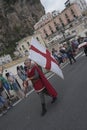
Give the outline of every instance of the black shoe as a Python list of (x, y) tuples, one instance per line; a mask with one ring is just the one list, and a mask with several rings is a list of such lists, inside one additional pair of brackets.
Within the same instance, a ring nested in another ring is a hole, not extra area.
[(76, 60), (73, 61), (76, 62)]
[(53, 97), (52, 102), (51, 100), (52, 105), (57, 99), (57, 97)]
[(41, 114), (41, 116), (44, 116), (46, 114), (47, 110), (45, 109), (44, 109)]

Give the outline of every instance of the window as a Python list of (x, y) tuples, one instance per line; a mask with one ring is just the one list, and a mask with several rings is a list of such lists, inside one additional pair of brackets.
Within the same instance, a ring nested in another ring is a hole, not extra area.
[(45, 29), (43, 29), (43, 30), (45, 34), (47, 38), (48, 36), (48, 35)]
[(54, 25), (57, 26), (57, 24), (58, 23), (54, 22)]
[(62, 24), (62, 19), (60, 17), (59, 19)]
[(65, 15), (65, 16), (68, 20), (68, 15), (66, 14)]
[(70, 27), (73, 27), (72, 23), (71, 25), (70, 23)]
[(24, 45), (23, 44), (22, 47), (24, 51), (25, 49)]
[(64, 25), (63, 20), (60, 18), (59, 19), (61, 23), (63, 27)]
[(49, 28), (52, 34), (53, 33), (54, 33), (52, 28), (49, 24)]
[(46, 34), (45, 34), (47, 38), (48, 36), (47, 32)]
[(28, 47), (30, 45), (29, 41), (28, 43), (27, 41)]
[(74, 12), (71, 8), (71, 13), (74, 14)]
[(76, 16), (73, 10), (71, 8), (71, 14), (74, 16), (72, 17), (76, 17)]
[(87, 36), (87, 32), (85, 32), (86, 37)]
[(70, 19), (67, 19), (68, 23), (70, 23)]
[(76, 31), (77, 30), (72, 30), (72, 33), (75, 33)]
[(38, 37), (35, 38), (39, 41), (40, 41)]

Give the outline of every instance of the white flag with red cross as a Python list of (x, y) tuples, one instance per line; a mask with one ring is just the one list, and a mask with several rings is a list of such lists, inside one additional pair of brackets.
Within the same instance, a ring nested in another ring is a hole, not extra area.
[(64, 77), (62, 71), (58, 65), (57, 61), (55, 59), (47, 49), (35, 39), (33, 38), (32, 37), (31, 44), (29, 54), (29, 58), (35, 62), (39, 65), (46, 69), (55, 73), (60, 77), (63, 79), (64, 79)]

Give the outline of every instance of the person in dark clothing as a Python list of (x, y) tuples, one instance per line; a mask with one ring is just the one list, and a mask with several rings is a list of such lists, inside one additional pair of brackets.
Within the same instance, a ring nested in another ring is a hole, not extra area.
[[(84, 48), (84, 52), (87, 57), (87, 45), (86, 45), (82, 48)], [(87, 38), (84, 38), (84, 42), (87, 42)]]
[(2, 83), (2, 81), (0, 81), (0, 102), (1, 102), (3, 106), (1, 107), (3, 107), (2, 111), (3, 111), (5, 107), (7, 111), (7, 108), (11, 108), (12, 107), (11, 103), (12, 104), (10, 99), (8, 97), (7, 93), (6, 93)]
[(84, 52), (87, 57), (87, 46), (82, 47), (84, 48)]
[(63, 63), (63, 61), (62, 56), (58, 53), (57, 55), (57, 50), (54, 50), (54, 47), (52, 50), (52, 54), (54, 58), (55, 58), (59, 65), (62, 63)]
[(68, 58), (70, 62), (71, 65), (72, 63), (72, 59), (75, 63), (76, 62), (76, 58), (75, 60), (72, 49), (69, 45), (67, 47), (66, 45), (66, 50), (65, 50)]

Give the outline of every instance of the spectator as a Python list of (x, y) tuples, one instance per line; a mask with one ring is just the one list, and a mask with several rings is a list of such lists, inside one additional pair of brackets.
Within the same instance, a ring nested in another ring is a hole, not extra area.
[(60, 56), (60, 53), (56, 52), (58, 51), (53, 48), (52, 50), (52, 54), (54, 58), (55, 58), (59, 65), (64, 62), (63, 61), (61, 54)]
[(2, 83), (2, 84), (6, 91), (9, 97), (11, 98), (13, 95), (11, 95), (10, 90), (10, 85), (7, 80), (3, 77), (3, 70), (0, 70), (0, 80)]
[(13, 76), (8, 73), (6, 73), (6, 75), (8, 82), (12, 85), (13, 89), (14, 90), (16, 94), (19, 99), (24, 97), (24, 93), (23, 92), (19, 87), (16, 81), (13, 77)]
[(4, 114), (6, 111), (7, 113), (7, 110), (11, 107), (12, 107), (11, 103), (7, 97), (7, 95), (2, 85), (2, 82), (0, 80), (0, 116)]
[[(86, 45), (82, 48), (84, 48), (84, 52), (87, 57), (87, 45)], [(85, 37), (84, 40), (84, 42), (87, 42), (87, 37)]]
[(23, 83), (24, 91), (25, 95), (26, 95), (28, 91), (29, 83), (30, 82), (26, 81), (27, 77), (25, 70), (24, 71), (22, 67), (22, 71), (20, 66), (17, 66), (17, 74), (22, 81)]
[(71, 65), (72, 63), (72, 59), (75, 63), (76, 62), (76, 58), (75, 60), (72, 49), (70, 45), (66, 45), (66, 53), (68, 58), (70, 62)]

